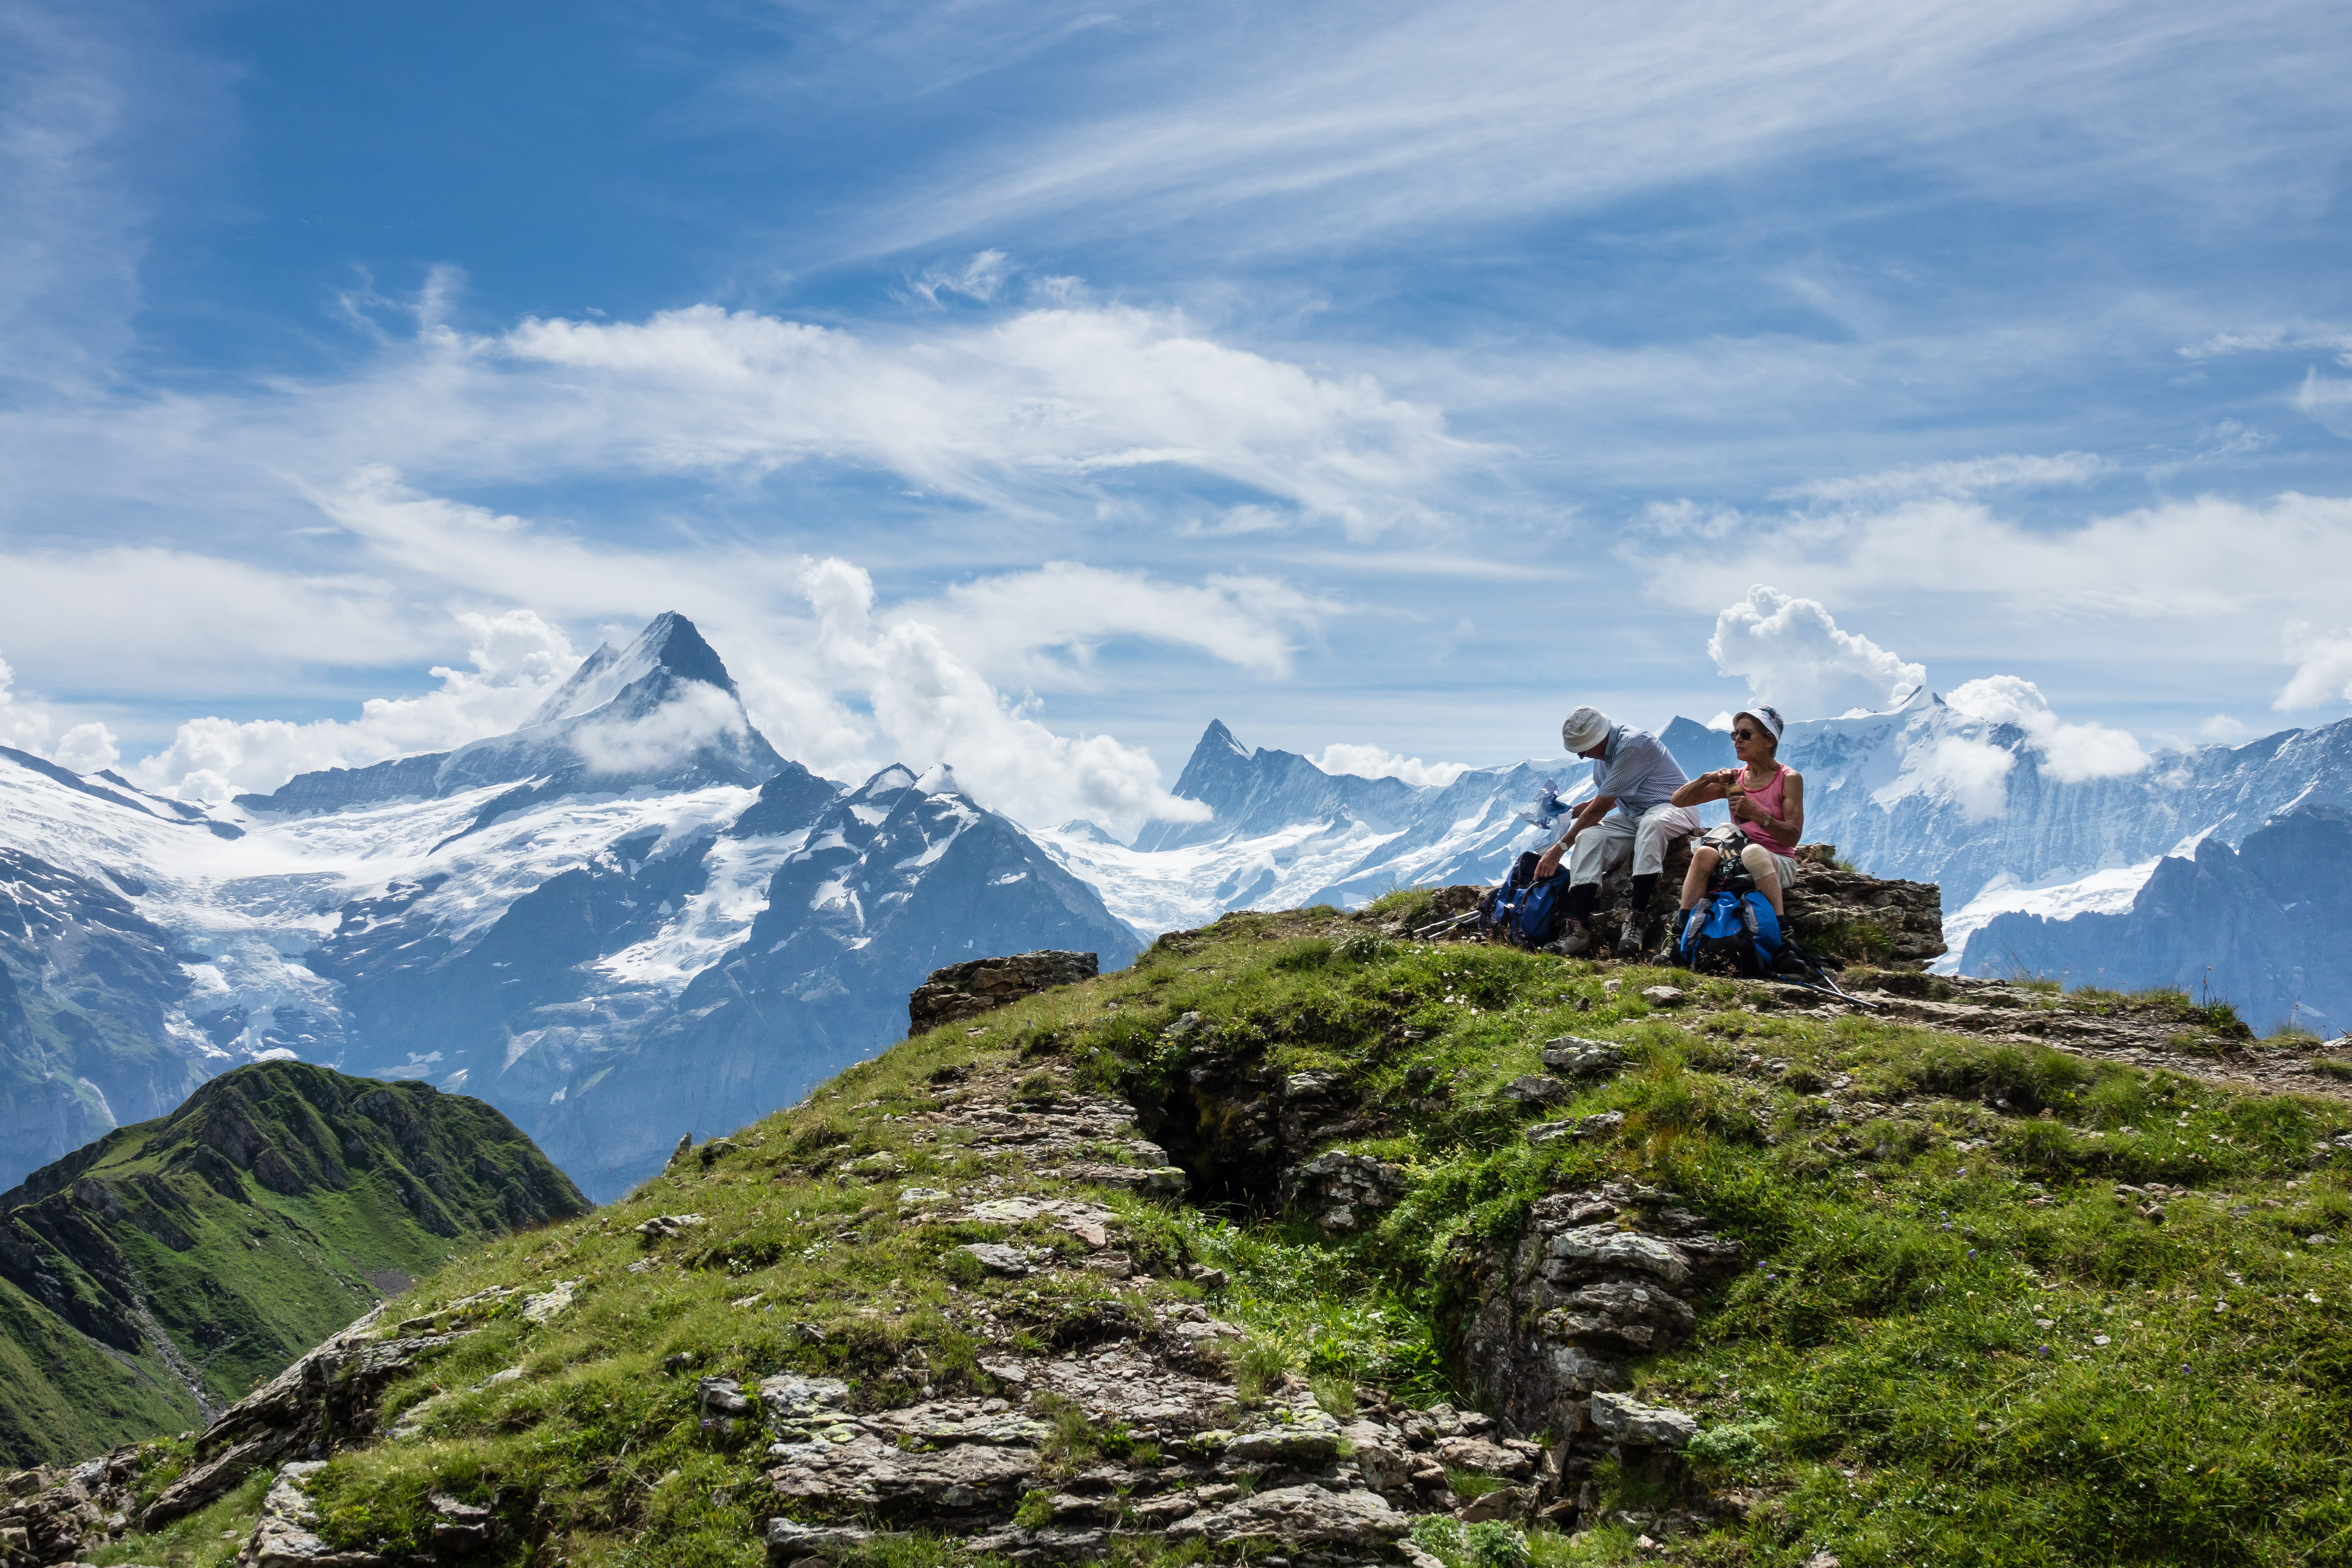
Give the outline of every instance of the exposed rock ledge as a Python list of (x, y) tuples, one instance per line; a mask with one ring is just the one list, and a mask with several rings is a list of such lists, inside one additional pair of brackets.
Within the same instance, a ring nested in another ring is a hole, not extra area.
[(968, 961), (932, 972), (926, 983), (910, 994), (908, 1004), (910, 1035), (981, 1014), (1032, 994), (1096, 977), (1100, 973), (1097, 954), (1058, 950), (1042, 950), (1020, 954)]

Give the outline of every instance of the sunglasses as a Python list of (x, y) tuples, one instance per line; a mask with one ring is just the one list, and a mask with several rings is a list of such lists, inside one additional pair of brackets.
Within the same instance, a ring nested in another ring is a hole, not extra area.
[(1750, 740), (1756, 738), (1760, 733), (1757, 730), (1746, 728), (1741, 728), (1732, 731), (1736, 738), (1741, 740)]

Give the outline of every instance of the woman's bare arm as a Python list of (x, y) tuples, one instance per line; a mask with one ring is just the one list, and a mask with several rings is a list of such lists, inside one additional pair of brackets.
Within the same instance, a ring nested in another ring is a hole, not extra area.
[(1725, 798), (1729, 792), (1731, 782), (1740, 770), (1731, 769), (1706, 773), (1688, 782), (1673, 795), (1670, 804), (1679, 807), (1696, 805)]

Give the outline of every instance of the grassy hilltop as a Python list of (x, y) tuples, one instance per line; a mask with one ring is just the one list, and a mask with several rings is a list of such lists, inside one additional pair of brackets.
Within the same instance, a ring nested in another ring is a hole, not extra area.
[[(682, 1158), (621, 1204), (467, 1253), (387, 1310), (411, 1332), (471, 1327), (387, 1396), (388, 1438), (337, 1458), (311, 1486), (329, 1543), (423, 1560), (435, 1494), (491, 1507), (506, 1530), (485, 1561), (667, 1565), (758, 1563), (766, 1518), (814, 1512), (769, 1484), (767, 1412), (713, 1421), (698, 1379), (842, 1378), (850, 1416), (961, 1394), (1022, 1397), (1046, 1363), (1153, 1332), (1188, 1304), (1213, 1321), (1239, 1426), (1304, 1386), (1328, 1411), (1495, 1404), (1460, 1356), (1483, 1259), (1507, 1250), (1543, 1194), (1613, 1181), (1663, 1189), (1743, 1249), (1736, 1272), (1703, 1296), (1688, 1343), (1632, 1363), (1637, 1397), (1696, 1415), (1700, 1434), (1671, 1466), (1601, 1465), (1585, 1529), (1420, 1522), (1412, 1538), (1445, 1563), (1633, 1563), (1893, 1564), (2352, 1563), (2352, 1104), (2254, 1087), (2272, 1066), (2324, 1089), (2309, 1040), (2249, 1041), (2226, 1011), (2185, 1001), (1890, 976), (1889, 1016), (1831, 1007), (1781, 988), (1383, 934), (1394, 909), (1240, 915), (1161, 940), (1126, 971), (918, 1037), (789, 1109)], [(1040, 1108), (1116, 1095), (1194, 1176), (1190, 1196), (1161, 1196), (984, 1142), (954, 1112), (986, 1083)], [(1090, 1469), (1148, 1479), (1194, 1452), (1034, 1401), (1048, 1472), (1016, 1522), (1055, 1518)], [(1333, 1147), (1402, 1168), (1395, 1200), (1341, 1235), (1283, 1202), (1284, 1170)], [(127, 1536), (98, 1563), (225, 1563), (256, 1518), (265, 1476), (158, 1536)], [(1050, 1218), (950, 1219), (940, 1204), (967, 1193), (1078, 1198), (1109, 1211), (1134, 1277), (1077, 1265), (1088, 1247)], [(1137, 1563), (1265, 1556), (1270, 1543), (1170, 1539), (1127, 1482), (1090, 1506), (1118, 1525), (1099, 1558)], [(882, 1532), (826, 1555), (906, 1567), (968, 1560), (961, 1537), (868, 1510)], [(1547, 1088), (1538, 1051), (1561, 1034), (1616, 1045), (1622, 1070)], [(576, 1280), (567, 1310), (532, 1323), (492, 1288), (543, 1292)], [(1314, 1124), (1267, 1109), (1302, 1082), (1325, 1098)], [(1028, 1247), (1030, 1272), (992, 1274), (968, 1247)], [(186, 1463), (170, 1443), (149, 1450), (151, 1491)], [(1498, 1483), (1449, 1471), (1457, 1502)]]
[(575, 1187), (498, 1110), (421, 1083), (357, 1079), (310, 1064), (278, 1060), (242, 1068), (205, 1083), (172, 1115), (117, 1130), (0, 1194), (0, 1461), (56, 1463), (159, 1432), (197, 1426), (388, 1294), (396, 1294), (488, 1236), (588, 1209)]

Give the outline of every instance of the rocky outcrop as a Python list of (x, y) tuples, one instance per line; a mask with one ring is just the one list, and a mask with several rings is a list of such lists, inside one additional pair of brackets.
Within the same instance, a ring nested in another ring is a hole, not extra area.
[(1738, 1263), (1738, 1244), (1710, 1235), (1673, 1194), (1625, 1181), (1551, 1195), (1531, 1205), (1526, 1232), (1510, 1250), (1465, 1260), (1468, 1286), (1479, 1304), (1461, 1344), (1464, 1364), (1506, 1423), (1520, 1431), (1555, 1434), (1543, 1484), (1556, 1516), (1591, 1505), (1581, 1487), (1594, 1462), (1612, 1450), (1680, 1447), (1696, 1427), (1691, 1416), (1639, 1405), (1621, 1396), (1632, 1382), (1631, 1359), (1671, 1350), (1687, 1340), (1696, 1321), (1696, 1298)]
[(1817, 954), (1915, 969), (1945, 953), (1940, 888), (1935, 883), (1877, 878), (1837, 867), (1833, 845), (1804, 845), (1797, 852), (1804, 873), (1786, 900), (1790, 927), (1800, 942)]
[[(163, 1490), (141, 1516), (141, 1528), (151, 1531), (202, 1508), (240, 1484), (254, 1469), (292, 1458), (322, 1459), (338, 1447), (370, 1436), (377, 1430), (376, 1400), (390, 1383), (432, 1352), (455, 1341), (466, 1329), (375, 1338), (380, 1308), (334, 1336), (218, 1417), (199, 1436), (193, 1467)], [(457, 1322), (465, 1321), (463, 1311), (453, 1308)]]
[[(1831, 959), (1916, 969), (1945, 952), (1940, 890), (1937, 884), (1876, 878), (1838, 867), (1834, 845), (1800, 845), (1796, 857), (1803, 874), (1783, 897), (1790, 928), (1810, 952)], [(1645, 952), (1655, 954), (1671, 940), (1667, 920), (1693, 853), (1691, 839), (1669, 844), (1658, 894), (1646, 927)], [(1607, 958), (1624, 921), (1631, 888), (1630, 869), (1621, 869), (1604, 879), (1591, 926), (1601, 940), (1592, 953)], [(1439, 889), (1434, 908), (1449, 916), (1474, 907), (1489, 889), (1466, 885)], [(1471, 940), (1478, 934), (1474, 921), (1440, 933), (1446, 940)]]
[(1285, 1205), (1307, 1208), (1323, 1229), (1338, 1235), (1362, 1228), (1402, 1197), (1411, 1185), (1409, 1174), (1402, 1166), (1367, 1156), (1331, 1151), (1297, 1165), (1285, 1176), (1280, 1191)]
[(75, 1562), (125, 1532), (135, 1511), (139, 1473), (147, 1456), (132, 1446), (68, 1468), (36, 1468), (0, 1478), (0, 1568), (31, 1568)]
[(1043, 950), (1013, 955), (973, 960), (933, 971), (927, 981), (910, 994), (908, 1002), (909, 1033), (916, 1033), (986, 1012), (1032, 994), (1096, 977), (1099, 971), (1097, 953)]

